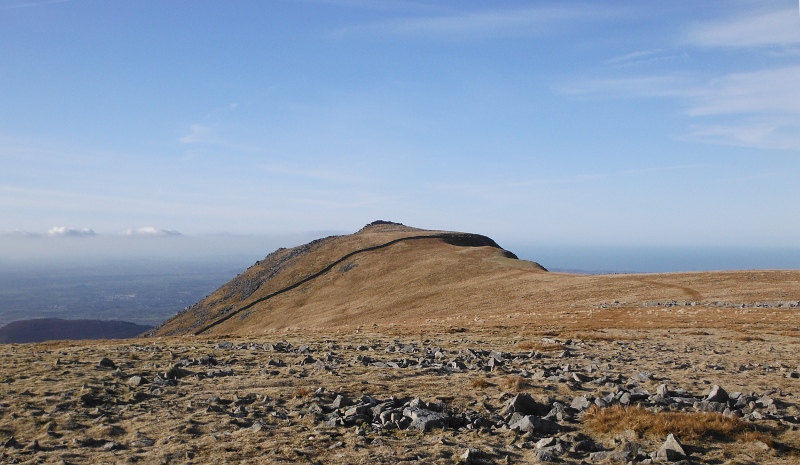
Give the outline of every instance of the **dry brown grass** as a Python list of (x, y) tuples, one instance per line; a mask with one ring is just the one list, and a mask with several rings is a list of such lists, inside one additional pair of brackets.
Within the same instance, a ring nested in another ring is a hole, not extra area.
[(536, 341), (520, 341), (515, 345), (515, 349), (522, 351), (527, 351), (550, 352), (562, 350), (564, 349), (564, 345), (560, 343), (552, 343)]
[(753, 335), (745, 334), (740, 334), (725, 338), (727, 339), (745, 342), (762, 342), (766, 341), (762, 337)]
[(485, 389), (492, 385), (485, 379), (487, 378), (475, 378), (470, 382), (470, 386), (474, 389)]
[(687, 335), (706, 336), (710, 335), (711, 334), (706, 331), (700, 330), (689, 330), (691, 331), (687, 331), (683, 334)]
[(702, 412), (662, 412), (656, 413), (640, 407), (629, 407), (615, 406), (603, 409), (593, 406), (587, 410), (583, 420), (584, 424), (590, 429), (600, 433), (617, 432), (632, 430), (642, 436), (652, 436), (663, 437), (669, 434), (674, 434), (682, 440), (694, 440), (706, 438), (751, 440), (761, 440), (766, 443), (763, 438), (767, 438), (771, 441), (771, 437), (762, 432), (755, 432), (743, 421), (716, 413)]
[(566, 332), (559, 334), (559, 338), (566, 339), (575, 339), (585, 341), (591, 341), (612, 342), (620, 339), (621, 338), (601, 332), (594, 331), (596, 332)]
[(520, 376), (510, 376), (502, 378), (499, 384), (502, 389), (508, 392), (520, 392), (529, 385), (526, 379)]
[(302, 386), (295, 388), (295, 389), (293, 393), (294, 397), (297, 398), (301, 398), (306, 397), (310, 395), (314, 392), (314, 390), (308, 387)]
[(752, 442), (759, 441), (767, 444), (770, 448), (774, 448), (776, 446), (775, 441), (773, 435), (767, 432), (761, 431), (745, 431), (737, 435), (737, 440), (744, 442)]

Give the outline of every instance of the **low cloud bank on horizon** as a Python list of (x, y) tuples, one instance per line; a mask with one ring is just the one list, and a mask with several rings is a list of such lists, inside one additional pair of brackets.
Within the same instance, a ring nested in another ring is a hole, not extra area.
[(70, 227), (57, 227), (59, 226), (51, 228), (48, 232), (48, 236), (66, 236), (73, 237), (90, 236), (94, 236), (97, 234), (94, 230), (86, 228), (87, 229), (81, 229)]
[(78, 237), (111, 236), (163, 237), (184, 236), (181, 232), (175, 230), (159, 228), (150, 226), (135, 228), (129, 228), (117, 234), (99, 234), (94, 229), (88, 228), (81, 228), (61, 226), (54, 226), (47, 231), (46, 235), (34, 232), (15, 229), (0, 232), (1, 237), (37, 238), (46, 236), (49, 237)]
[(172, 236), (178, 236), (183, 235), (179, 232), (174, 230), (161, 229), (153, 227), (143, 227), (135, 229), (128, 229), (123, 231), (122, 235), (127, 236), (153, 236), (157, 237)]

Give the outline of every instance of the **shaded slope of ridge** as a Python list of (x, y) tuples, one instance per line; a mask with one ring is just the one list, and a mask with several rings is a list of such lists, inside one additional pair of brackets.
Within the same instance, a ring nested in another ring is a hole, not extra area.
[(490, 238), (475, 234), (424, 230), (384, 221), (377, 221), (366, 226), (356, 233), (344, 236), (333, 236), (321, 239), (290, 249), (279, 249), (254, 265), (206, 298), (190, 307), (152, 331), (147, 335), (160, 335), (199, 334), (254, 306), (315, 279), (354, 255), (381, 249), (401, 241), (427, 239), (437, 239), (454, 246), (489, 247), (501, 251), (504, 257), (517, 259), (512, 253), (505, 251)]
[(314, 328), (327, 329), (351, 325), (390, 324), (422, 319), (446, 317), (467, 308), (493, 309), (484, 298), (487, 286), (494, 287), (496, 283), (520, 274), (546, 274), (536, 263), (510, 258), (503, 249), (481, 244), (473, 246), (453, 245), (444, 237), (433, 235), (393, 241), (385, 246), (351, 256), (339, 262), (327, 272), (294, 288), (289, 292), (281, 293), (240, 312), (211, 329), (208, 334), (257, 334), (283, 328)]

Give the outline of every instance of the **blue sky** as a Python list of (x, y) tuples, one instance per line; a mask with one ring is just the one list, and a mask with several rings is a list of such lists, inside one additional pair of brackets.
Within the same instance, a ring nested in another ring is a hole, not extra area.
[(573, 244), (800, 246), (800, 18), (797, 1), (606, 1), (446, 1), (432, 2), (365, 0), (208, 1), (0, 0), (0, 232), (47, 234), (288, 234), (311, 231), (354, 231), (374, 219), (386, 219), (424, 228), (478, 232), (502, 241)]

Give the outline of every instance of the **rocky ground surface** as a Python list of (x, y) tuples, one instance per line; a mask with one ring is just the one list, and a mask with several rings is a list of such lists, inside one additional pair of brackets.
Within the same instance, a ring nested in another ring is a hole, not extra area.
[(281, 332), (258, 338), (177, 338), (0, 345), (0, 463), (448, 463), (635, 463), (785, 464), (800, 463), (800, 331), (775, 325), (772, 330), (633, 330), (574, 332), (475, 327), (405, 332), (401, 331), (320, 333)]

